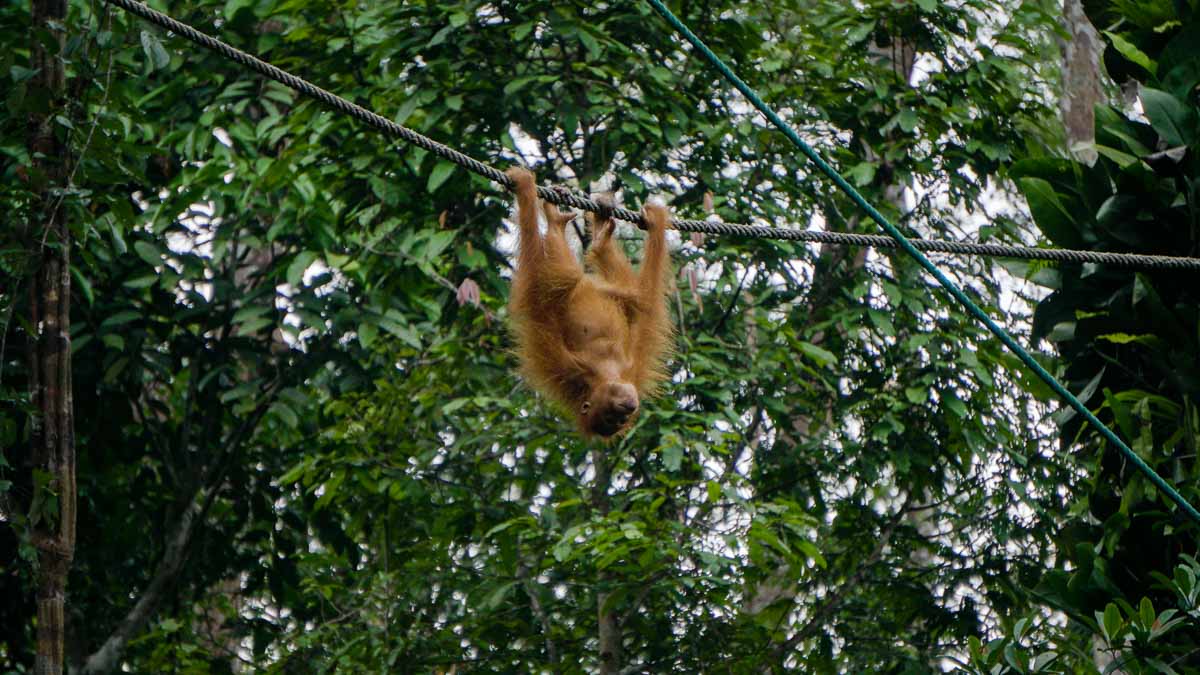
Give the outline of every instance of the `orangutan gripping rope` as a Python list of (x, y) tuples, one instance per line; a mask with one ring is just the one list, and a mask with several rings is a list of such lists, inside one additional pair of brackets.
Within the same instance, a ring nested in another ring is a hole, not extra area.
[(665, 280), (671, 277), (665, 235), (669, 217), (664, 207), (646, 204), (642, 211), (648, 225), (644, 261), (636, 273), (613, 239), (614, 223), (610, 218), (598, 219), (593, 228), (593, 241), (586, 256), (589, 270), (586, 274), (566, 242), (564, 227), (574, 214), (563, 214), (551, 202), (541, 205), (547, 222), (545, 237), (539, 234), (535, 176), (521, 167), (506, 172), (515, 183), (518, 204), (519, 242), (518, 262), (509, 305), (523, 376), (535, 387), (573, 413), (583, 434), (610, 437), (629, 429), (637, 415), (641, 398), (654, 395), (665, 376), (663, 362), (673, 333), (666, 306)]

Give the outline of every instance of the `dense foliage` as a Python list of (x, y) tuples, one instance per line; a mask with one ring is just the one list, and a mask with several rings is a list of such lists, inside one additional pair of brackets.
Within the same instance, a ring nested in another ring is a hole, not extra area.
[[(1200, 11), (1183, 3), (1116, 3), (1090, 11), (1090, 18), (1106, 37), (1105, 65), (1113, 78), (1136, 96), (1137, 106), (1097, 106), (1095, 150), (1100, 158), (1091, 166), (1055, 157), (1035, 157), (1018, 162), (1009, 173), (1021, 186), (1039, 228), (1058, 246), (1197, 255), (1200, 245)], [(1004, 649), (1049, 640), (1062, 654), (1062, 661), (1083, 669), (1094, 662), (1122, 672), (1198, 672), (1200, 624), (1196, 526), (1076, 415), (1056, 415), (1063, 451), (1075, 453), (1084, 472), (1067, 518), (1054, 541), (1062, 556), (1037, 587), (1037, 597), (1070, 619), (1027, 637), (1024, 630), (990, 645), (982, 662), (1005, 663)], [(1193, 275), (1167, 271), (1134, 273), (1085, 265), (1038, 271), (1037, 278), (1053, 291), (1036, 308), (1033, 335), (1048, 337), (1062, 356), (1071, 388), (1144, 459), (1194, 504), (1200, 499), (1198, 453), (1200, 440), (1200, 288)]]
[[(1175, 580), (1151, 596), (1151, 611), (1196, 585), (1170, 571), (1195, 540), (1134, 477), (1067, 426), (1061, 455), (1040, 388), (902, 257), (732, 238), (676, 241), (678, 342), (669, 394), (648, 406), (633, 432), (614, 445), (586, 445), (516, 378), (504, 324), (512, 238), (504, 226), (510, 200), (499, 188), (410, 147), (389, 145), (367, 129), (103, 5), (71, 4), (72, 108), (59, 120), (79, 163), (66, 199), (77, 244), (73, 335), (80, 491), (78, 548), (70, 584), (68, 654), (80, 666), (108, 640), (134, 671), (343, 670), (570, 672), (596, 669), (599, 634), (616, 626), (629, 672), (925, 670), (959, 663), (1024, 669), (1055, 640), (1072, 641), (1085, 668), (1089, 634), (1054, 634), (1064, 612), (1083, 625), (1118, 596), (1136, 611), (1121, 636), (1156, 630), (1137, 605), (1158, 570)], [(723, 219), (859, 230), (859, 216), (638, 2), (478, 2), (329, 3), (318, 0), (192, 0), (169, 4), (172, 15), (495, 166), (526, 163), (546, 181), (617, 191), (627, 206), (657, 194), (685, 216), (703, 217), (706, 192)], [(925, 237), (1026, 238), (1019, 212), (987, 213), (980, 205), (1004, 196), (1009, 165), (1055, 139), (1044, 99), (1052, 73), (1053, 3), (792, 1), (675, 3), (671, 6), (886, 212)], [(1108, 345), (1146, 360), (1175, 358), (1144, 339), (1155, 335), (1195, 361), (1196, 345), (1165, 331), (1147, 301), (1173, 309), (1195, 285), (1082, 270), (1033, 270), (1062, 284), (1035, 316), (988, 260), (939, 260), (1014, 331), (1075, 321), (1073, 337), (1061, 341), (1072, 382), (1091, 382), (1101, 370), (1098, 335), (1126, 334)], [(31, 245), (3, 228), (3, 379), (0, 562), (1, 665), (19, 673), (32, 663), (31, 476), (20, 463), (26, 436), (21, 283)], [(0, 110), (0, 196), (13, 223), (28, 217), (24, 117), (47, 102), (29, 87), (25, 5), (0, 5), (7, 106)], [(1134, 420), (1172, 414), (1145, 440), (1195, 448), (1195, 391), (1161, 374), (1153, 389), (1111, 365), (1092, 388), (1111, 414)], [(1174, 159), (1127, 178), (1147, 191), (1121, 207), (1182, 220), (1193, 203), (1176, 204), (1157, 181), (1186, 180)], [(1155, 520), (1161, 557), (1127, 578), (1104, 574), (1118, 550), (1140, 555), (1135, 516)], [(1031, 159), (1010, 169), (1028, 195), (1033, 179), (1070, 190), (1059, 160)], [(1075, 319), (1129, 286), (1133, 310)], [(1186, 236), (1165, 230), (1119, 246), (1157, 252)], [(1104, 128), (1122, 129), (1153, 151), (1146, 129), (1114, 116)], [(1043, 223), (1044, 204), (1031, 197), (1033, 216), (1055, 243), (1064, 235)], [(1158, 88), (1194, 111), (1191, 89)], [(1087, 246), (1118, 236), (1097, 220)], [(1130, 169), (1105, 151), (1107, 177)], [(1101, 138), (1097, 142), (1140, 161), (1136, 150)], [(1064, 600), (1057, 580), (1086, 598)]]

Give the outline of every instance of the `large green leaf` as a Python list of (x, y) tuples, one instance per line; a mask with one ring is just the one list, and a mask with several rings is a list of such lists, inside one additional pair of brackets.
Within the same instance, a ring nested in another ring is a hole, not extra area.
[(1185, 145), (1196, 147), (1198, 117), (1195, 109), (1166, 92), (1149, 88), (1142, 88), (1141, 97), (1145, 112), (1155, 130), (1171, 148)]
[(1081, 228), (1077, 218), (1081, 215), (1077, 209), (1068, 208), (1079, 203), (1056, 193), (1051, 183), (1045, 179), (1033, 177), (1024, 177), (1017, 180), (1035, 221), (1040, 229), (1057, 245), (1069, 248), (1079, 248), (1083, 246), (1084, 240), (1080, 233)]

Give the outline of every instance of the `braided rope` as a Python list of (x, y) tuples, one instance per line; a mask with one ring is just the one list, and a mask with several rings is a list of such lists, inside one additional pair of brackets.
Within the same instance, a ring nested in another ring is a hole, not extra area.
[[(144, 5), (136, 0), (106, 0), (111, 4), (165, 29), (356, 119), (385, 134), (420, 147), (443, 159), (489, 179), (512, 191), (513, 183), (504, 172), (377, 114)], [(929, 252), (1080, 263), (1088, 262), (1128, 268), (1186, 270), (1200, 271), (1200, 258), (1047, 248), (920, 239), (909, 239), (914, 248)], [(900, 244), (890, 236), (808, 230), (685, 219), (676, 219), (671, 222), (674, 229), (685, 232), (890, 249), (901, 248)], [(607, 212), (617, 219), (633, 223), (644, 230), (646, 225), (640, 213), (622, 207), (608, 206), (574, 192), (538, 186), (539, 197), (554, 204), (599, 213)]]

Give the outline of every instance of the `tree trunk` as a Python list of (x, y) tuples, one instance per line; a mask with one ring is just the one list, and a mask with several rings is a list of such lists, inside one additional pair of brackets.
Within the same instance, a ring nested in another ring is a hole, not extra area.
[(31, 421), (31, 463), (35, 473), (33, 498), (30, 509), (31, 539), (38, 553), (37, 588), (37, 622), (35, 674), (56, 675), (63, 671), (66, 584), (75, 546), (76, 496), (70, 335), (70, 232), (65, 223), (63, 200), (55, 191), (66, 188), (69, 161), (64, 142), (57, 137), (54, 119), (64, 107), (65, 75), (61, 55), (65, 42), (66, 0), (32, 0), (31, 64), (36, 73), (31, 86), (45, 90), (49, 106), (30, 114), (27, 139), (31, 158), (30, 180), (36, 197), (30, 212), (27, 241), (36, 267), (30, 285), (28, 325), (35, 331), (28, 340), (29, 378), (33, 417)]
[(1104, 49), (1097, 32), (1086, 15), (1081, 0), (1066, 0), (1063, 9), (1062, 24), (1071, 37), (1067, 40), (1061, 40), (1063, 90), (1060, 99), (1060, 110), (1067, 135), (1068, 144), (1076, 158), (1090, 165), (1094, 163), (1098, 157), (1096, 150), (1089, 145), (1094, 141), (1094, 106), (1104, 97), (1101, 82), (1101, 57)]
[[(622, 653), (622, 638), (616, 606), (607, 606), (613, 593), (608, 587), (614, 580), (610, 573), (601, 573), (598, 580), (600, 587), (596, 595), (597, 608), (599, 672), (603, 675), (614, 675), (621, 671)], [(592, 493), (592, 508), (603, 515), (607, 515), (610, 509), (608, 491), (611, 480), (611, 466), (602, 447), (592, 450), (592, 458), (595, 471), (595, 482)]]

